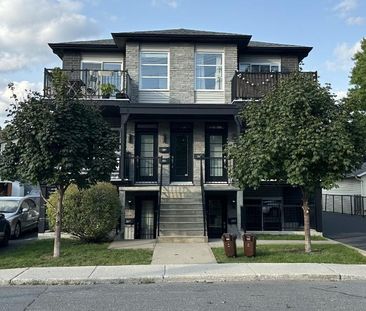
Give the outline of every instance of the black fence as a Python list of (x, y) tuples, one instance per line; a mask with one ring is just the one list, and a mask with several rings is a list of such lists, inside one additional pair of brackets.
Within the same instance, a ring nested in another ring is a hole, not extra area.
[(359, 195), (341, 195), (327, 194), (323, 194), (322, 199), (322, 208), (324, 212), (328, 212), (344, 214), (351, 215), (365, 216), (366, 197)]

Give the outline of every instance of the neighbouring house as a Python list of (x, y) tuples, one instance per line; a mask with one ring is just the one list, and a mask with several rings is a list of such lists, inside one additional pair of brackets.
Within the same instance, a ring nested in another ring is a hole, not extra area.
[(333, 212), (345, 214), (358, 215), (365, 215), (366, 203), (366, 162), (364, 162), (360, 168), (348, 174), (341, 180), (337, 182), (337, 186), (332, 188), (328, 190), (324, 189), (322, 190), (323, 210), (329, 212)]
[[(147, 239), (156, 238), (162, 241), (175, 241), (184, 240), (203, 241), (221, 236), (223, 232), (301, 230), (303, 226), (300, 190), (289, 185), (266, 181), (258, 190), (237, 188), (228, 175), (228, 169), (234, 164), (224, 156), (224, 146), (245, 129), (237, 116), (241, 106), (253, 98), (258, 100), (280, 80), (299, 70), (299, 63), (311, 52), (311, 47), (253, 41), (250, 35), (181, 29), (112, 33), (112, 39), (55, 43), (48, 44), (61, 59), (63, 72), (69, 77), (70, 91), (79, 94), (84, 100), (96, 102), (102, 107), (102, 113), (120, 137), (120, 149), (117, 154), (119, 166), (110, 179), (118, 188), (123, 206), (121, 216), (125, 238)], [(316, 230), (321, 231), (321, 190), (312, 200), (311, 226)], [(53, 97), (52, 69), (45, 69), (44, 86), (45, 97)], [(316, 72), (303, 72), (302, 74), (317, 78)]]

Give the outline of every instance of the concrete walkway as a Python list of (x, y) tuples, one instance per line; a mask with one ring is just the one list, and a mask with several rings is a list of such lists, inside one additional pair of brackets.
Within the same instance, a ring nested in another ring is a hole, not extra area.
[(117, 284), (124, 283), (180, 282), (209, 282), (232, 281), (271, 280), (329, 280), (333, 281), (352, 280), (366, 280), (366, 265), (319, 264), (306, 264), (302, 263), (294, 264), (283, 264), (279, 263), (275, 264), (255, 263), (252, 264), (244, 263), (242, 264), (206, 264), (184, 265), (137, 265), (115, 266), (95, 266), (73, 267), (48, 267), (8, 269), (0, 270), (0, 285), (67, 285), (109, 283)]
[(216, 264), (216, 260), (214, 256), (208, 243), (156, 243), (152, 259), (152, 265), (171, 264)]

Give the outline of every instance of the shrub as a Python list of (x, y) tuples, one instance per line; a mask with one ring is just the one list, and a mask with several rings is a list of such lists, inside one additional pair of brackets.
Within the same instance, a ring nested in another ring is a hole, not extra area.
[[(76, 186), (70, 186), (65, 193), (64, 205), (63, 224), (64, 231), (72, 234), (78, 237), (82, 240), (90, 242), (98, 242), (106, 239), (111, 231), (116, 227), (118, 214), (121, 208), (120, 202), (117, 191), (113, 185), (108, 183), (99, 183), (84, 190), (78, 190)], [(53, 206), (47, 204), (47, 209), (50, 221), (52, 227), (54, 224), (54, 207), (57, 200), (54, 195), (51, 195), (50, 202)]]

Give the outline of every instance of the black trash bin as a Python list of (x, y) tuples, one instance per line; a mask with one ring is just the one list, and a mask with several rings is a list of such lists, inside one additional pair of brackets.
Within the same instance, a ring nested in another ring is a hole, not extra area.
[(255, 235), (251, 234), (244, 234), (242, 238), (243, 238), (244, 248), (244, 255), (248, 257), (251, 257), (256, 256), (256, 239)]
[(235, 257), (237, 256), (236, 241), (237, 236), (233, 234), (225, 233), (222, 235), (222, 239), (224, 244), (225, 255), (228, 257)]

